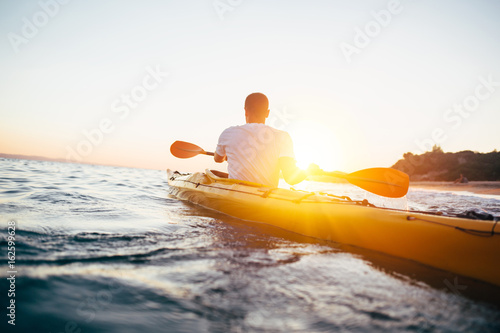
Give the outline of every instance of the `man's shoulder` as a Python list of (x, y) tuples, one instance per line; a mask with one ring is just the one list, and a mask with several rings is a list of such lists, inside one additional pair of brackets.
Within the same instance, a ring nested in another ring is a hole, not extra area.
[(275, 127), (268, 126), (266, 125), (267, 127), (275, 133), (275, 135), (284, 138), (290, 138), (290, 134), (286, 131), (274, 128)]
[(237, 131), (240, 126), (241, 125), (234, 125), (236, 126), (231, 126), (223, 130), (222, 134), (225, 134), (230, 133), (236, 131)]
[(289, 136), (289, 133), (287, 131), (278, 129), (271, 127), (269, 128), (271, 128), (277, 133), (279, 133), (283, 135)]
[(277, 129), (268, 125), (263, 124), (251, 123), (241, 125), (237, 125), (229, 127), (224, 130), (221, 135), (227, 135), (236, 133), (241, 132), (250, 132), (257, 133), (263, 131), (261, 130), (269, 131), (273, 132), (276, 136), (285, 137), (290, 137), (289, 133), (283, 130)]
[(283, 130), (277, 129), (266, 124), (254, 123), (249, 123), (251, 124), (247, 124), (239, 126), (235, 126), (235, 127), (250, 128), (257, 130), (266, 130), (271, 131), (275, 133), (287, 135), (289, 133)]

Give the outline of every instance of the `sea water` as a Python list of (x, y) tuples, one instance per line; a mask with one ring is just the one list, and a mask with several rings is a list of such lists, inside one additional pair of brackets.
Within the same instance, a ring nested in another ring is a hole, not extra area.
[[(0, 332), (496, 332), (500, 332), (500, 288), (413, 262), (370, 251), (284, 232), (271, 226), (243, 221), (169, 197), (166, 173), (162, 171), (26, 160), (0, 159)], [(438, 211), (449, 214), (464, 210), (480, 208), (494, 215), (500, 215), (500, 198), (442, 192), (409, 191), (406, 205), (412, 209)], [(316, 184), (319, 189), (343, 195), (360, 196), (363, 192), (347, 185)]]

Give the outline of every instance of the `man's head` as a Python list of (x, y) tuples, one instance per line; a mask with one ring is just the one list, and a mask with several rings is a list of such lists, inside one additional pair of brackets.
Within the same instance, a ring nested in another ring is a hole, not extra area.
[(248, 95), (245, 101), (245, 113), (247, 122), (259, 122), (264, 123), (269, 114), (269, 103), (268, 99), (264, 94), (260, 93), (253, 93)]

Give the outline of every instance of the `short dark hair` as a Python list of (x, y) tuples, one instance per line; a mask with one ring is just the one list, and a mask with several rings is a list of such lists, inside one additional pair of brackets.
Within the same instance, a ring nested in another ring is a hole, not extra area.
[(268, 99), (264, 94), (260, 93), (253, 93), (249, 95), (248, 95), (245, 101), (245, 110), (249, 112), (256, 113), (262, 113), (266, 112), (269, 108), (269, 103)]

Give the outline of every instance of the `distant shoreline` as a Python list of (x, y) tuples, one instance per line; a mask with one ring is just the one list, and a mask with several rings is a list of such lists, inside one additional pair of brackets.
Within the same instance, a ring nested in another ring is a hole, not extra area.
[(128, 166), (115, 164), (103, 164), (83, 161), (79, 161), (67, 160), (59, 158), (52, 158), (40, 156), (28, 155), (10, 154), (0, 153), (0, 159), (6, 159), (29, 160), (47, 162), (67, 163), (78, 164), (88, 165), (105, 166), (125, 168), (139, 169), (160, 170), (153, 168), (153, 169), (141, 167)]
[(500, 195), (500, 181), (470, 181), (467, 183), (458, 183), (438, 181), (418, 181), (410, 183), (410, 189), (415, 188), (435, 190), (444, 191), (466, 191), (478, 194), (496, 195)]

